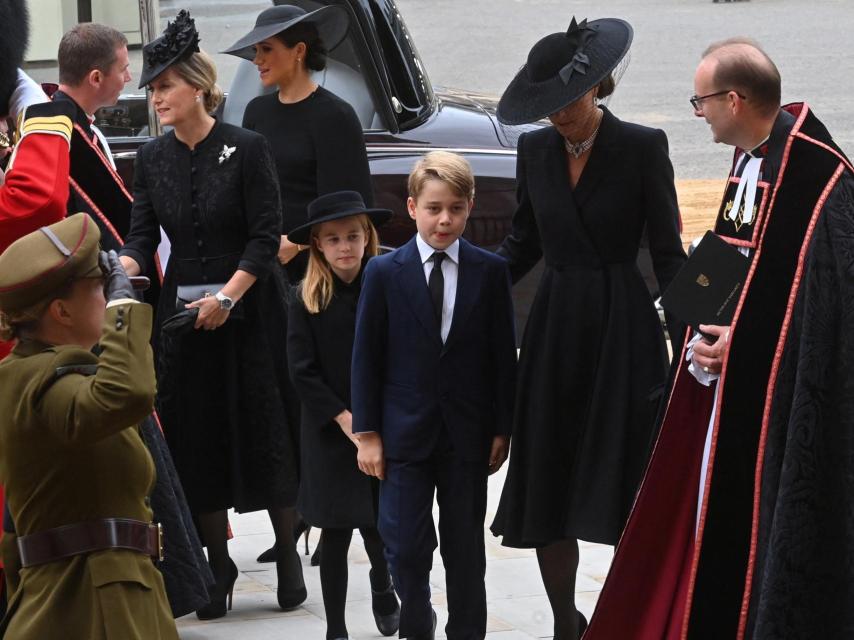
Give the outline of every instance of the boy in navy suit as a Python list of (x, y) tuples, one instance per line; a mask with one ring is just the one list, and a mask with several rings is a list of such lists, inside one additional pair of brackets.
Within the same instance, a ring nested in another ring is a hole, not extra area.
[(434, 489), (440, 510), (439, 530), (446, 582), (449, 617), (445, 632), (450, 640), (483, 639), (486, 623), (484, 523), (488, 476), (498, 470), (508, 455), (515, 389), (516, 350), (509, 274), (504, 260), (461, 239), (473, 203), (474, 179), (469, 164), (460, 156), (446, 152), (431, 152), (418, 162), (409, 178), (408, 211), (419, 231), (412, 240), (392, 253), (372, 259), (365, 268), (358, 308), (352, 367), (353, 431), (359, 438), (359, 467), (366, 473), (380, 478), (379, 526), (396, 589), (401, 600), (400, 637), (434, 638), (436, 617), (430, 603), (429, 575), (437, 542), (432, 515)]

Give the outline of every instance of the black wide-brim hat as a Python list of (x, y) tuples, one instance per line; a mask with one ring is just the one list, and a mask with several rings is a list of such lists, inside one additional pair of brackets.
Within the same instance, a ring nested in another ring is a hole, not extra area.
[(17, 85), (17, 73), (27, 49), (29, 31), (27, 5), (25, 0), (0, 0), (0, 25), (2, 25), (2, 36), (0, 36), (0, 117), (7, 115), (9, 108), (9, 101)]
[(383, 224), (393, 216), (392, 211), (385, 209), (367, 208), (360, 193), (353, 191), (339, 191), (323, 195), (312, 201), (308, 206), (308, 222), (290, 231), (287, 235), (289, 241), (296, 244), (309, 244), (311, 236), (311, 230), (314, 225), (339, 219), (362, 214), (367, 215), (375, 227)]
[(327, 51), (331, 51), (345, 39), (349, 25), (348, 15), (343, 7), (336, 5), (327, 6), (310, 12), (293, 5), (283, 4), (266, 9), (257, 16), (254, 29), (221, 53), (234, 55), (251, 61), (255, 56), (255, 45), (262, 41), (301, 23), (313, 23)]
[(143, 47), (143, 67), (140, 77), (139, 88), (143, 88), (155, 79), (172, 65), (188, 58), (195, 52), (199, 51), (199, 43), (200, 39), (193, 20), (187, 10), (180, 10), (173, 22), (168, 22), (163, 34), (159, 37)]
[(629, 23), (621, 19), (609, 18), (577, 23), (574, 17), (567, 32), (550, 34), (537, 42), (531, 50), (526, 62), (502, 95), (497, 110), (498, 121), (508, 125), (517, 125), (536, 121), (555, 113), (577, 100), (599, 84), (609, 75), (628, 52), (633, 38), (633, 29)]

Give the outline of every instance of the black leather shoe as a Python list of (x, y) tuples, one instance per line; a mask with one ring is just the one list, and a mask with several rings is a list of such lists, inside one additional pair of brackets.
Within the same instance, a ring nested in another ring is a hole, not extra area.
[[(294, 538), (295, 542), (299, 541), (300, 536), (304, 536), (305, 555), (309, 555), (309, 536), (312, 526), (307, 524), (301, 517), (294, 529)], [(256, 562), (261, 563), (271, 563), (276, 561), (276, 546), (275, 545), (264, 551), (257, 557)], [(313, 561), (311, 566), (317, 566)]]
[(372, 601), (372, 610), (377, 628), (383, 636), (391, 636), (397, 633), (399, 628), (400, 614), (400, 608), (390, 576), (388, 579), (388, 585), (385, 589), (378, 591), (371, 589)]
[(233, 591), (236, 580), (239, 574), (237, 567), (231, 559), (229, 559), (229, 574), (223, 582), (218, 581), (210, 592), (210, 602), (196, 611), (197, 619), (204, 620), (209, 620), (226, 616), (227, 611), (232, 609)]
[(277, 598), (280, 608), (285, 611), (293, 609), (302, 604), (307, 599), (307, 592), (304, 581), (302, 566), (299, 556), (295, 549), (290, 549), (281, 554), (276, 563), (277, 575)]

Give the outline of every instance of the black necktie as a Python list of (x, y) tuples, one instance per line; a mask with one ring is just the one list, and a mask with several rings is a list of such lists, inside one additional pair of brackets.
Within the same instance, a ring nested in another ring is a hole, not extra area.
[(433, 261), (433, 267), (429, 276), (428, 285), (430, 292), (438, 325), (441, 331), (443, 304), (444, 296), (444, 278), (441, 267), (442, 262), (446, 255), (444, 252), (434, 252), (430, 259)]

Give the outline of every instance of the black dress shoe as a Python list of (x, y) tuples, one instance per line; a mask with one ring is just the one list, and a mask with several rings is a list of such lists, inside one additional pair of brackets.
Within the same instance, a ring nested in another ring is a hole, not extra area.
[(388, 585), (385, 589), (378, 591), (371, 589), (372, 601), (372, 610), (377, 628), (383, 636), (391, 636), (397, 633), (399, 628), (400, 614), (400, 608), (390, 576), (388, 578)]
[[(294, 538), (295, 542), (299, 541), (300, 536), (304, 536), (305, 555), (309, 555), (309, 536), (312, 526), (307, 524), (301, 517), (294, 528)], [(276, 561), (276, 544), (263, 552), (257, 557), (256, 562), (261, 563), (271, 563)], [(314, 562), (312, 557), (312, 566), (317, 566)]]
[(293, 609), (302, 604), (307, 599), (307, 592), (304, 581), (302, 566), (299, 556), (295, 549), (291, 549), (280, 554), (276, 561), (277, 579), (277, 598), (280, 608), (285, 611)]
[(207, 620), (219, 618), (225, 616), (228, 610), (232, 610), (233, 591), (236, 580), (239, 574), (238, 569), (231, 559), (229, 559), (229, 574), (222, 581), (218, 580), (212, 590), (210, 590), (210, 602), (196, 611), (198, 619), (203, 620)]

